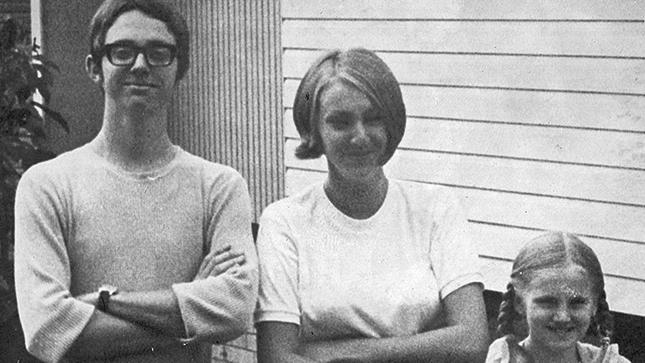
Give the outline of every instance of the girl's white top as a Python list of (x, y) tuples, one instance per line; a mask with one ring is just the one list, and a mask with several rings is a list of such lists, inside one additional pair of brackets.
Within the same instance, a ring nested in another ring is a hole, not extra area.
[[(618, 344), (612, 344), (601, 347), (597, 347), (590, 344), (578, 342), (577, 347), (578, 353), (582, 363), (630, 363), (630, 361), (619, 354)], [(486, 363), (519, 363), (530, 362), (526, 358), (519, 355), (511, 354), (509, 347), (509, 342), (505, 336), (496, 340), (490, 345), (486, 361)], [(513, 355), (513, 360), (510, 356)]]

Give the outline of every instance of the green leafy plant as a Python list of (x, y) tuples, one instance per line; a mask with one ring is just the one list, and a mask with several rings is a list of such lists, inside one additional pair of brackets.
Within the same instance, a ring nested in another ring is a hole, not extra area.
[[(58, 67), (39, 53), (39, 46), (34, 42), (26, 40), (28, 32), (12, 18), (0, 19), (0, 324), (16, 315), (16, 308), (13, 281), (13, 208), (17, 184), (23, 172), (36, 163), (52, 158), (54, 154), (42, 147), (45, 136), (44, 128), (47, 121), (53, 120), (69, 133), (68, 125), (60, 114), (46, 106), (50, 98), (50, 88), (53, 82), (52, 71), (58, 71)], [(39, 93), (42, 103), (34, 99)]]

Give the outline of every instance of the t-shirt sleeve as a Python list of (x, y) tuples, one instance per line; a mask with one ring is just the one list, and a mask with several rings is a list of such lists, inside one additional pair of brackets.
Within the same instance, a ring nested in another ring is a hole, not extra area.
[(235, 172), (232, 177), (214, 183), (209, 191), (207, 204), (208, 214), (207, 238), (210, 242), (209, 251), (215, 251), (227, 245), (231, 245), (231, 252), (243, 252), (246, 259), (245, 263), (234, 267), (222, 274), (195, 281), (173, 284), (172, 289), (176, 296), (184, 323), (187, 337), (185, 341), (196, 340), (215, 342), (224, 342), (238, 337), (251, 327), (251, 319), (257, 298), (258, 276), (257, 257), (252, 237), (250, 200), (245, 181)]
[(608, 346), (607, 359), (608, 357), (607, 362), (625, 363), (630, 363), (630, 360), (620, 355), (619, 350), (619, 346), (616, 344), (612, 344)]
[(510, 355), (509, 348), (507, 342), (504, 338), (499, 338), (492, 343), (489, 347), (485, 363), (510, 363)]
[(469, 223), (459, 200), (451, 195), (447, 194), (438, 204), (431, 242), (430, 250), (431, 266), (437, 280), (441, 299), (463, 286), (473, 283), (483, 284), (483, 278), (479, 268), (479, 262), (478, 255), (472, 241)]
[(32, 354), (41, 360), (48, 362), (61, 360), (85, 327), (94, 312), (94, 307), (72, 297), (70, 290), (71, 282), (71, 269), (64, 238), (67, 219), (64, 194), (61, 183), (54, 182), (50, 176), (40, 170), (39, 166), (35, 166), (26, 172), (21, 179), (16, 193), (15, 210), (15, 271), (16, 293), (20, 319), (24, 332), (26, 348)]
[(257, 243), (258, 254), (260, 267), (260, 288), (258, 304), (255, 314), (255, 322), (273, 321), (291, 323), (300, 325), (300, 314), (298, 294), (298, 258), (296, 246), (290, 237), (286, 226), (277, 217), (274, 209), (270, 207), (266, 210), (261, 219)]

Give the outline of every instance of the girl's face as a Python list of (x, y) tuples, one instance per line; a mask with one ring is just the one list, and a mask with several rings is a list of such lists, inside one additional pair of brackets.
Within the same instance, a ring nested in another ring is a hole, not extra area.
[(575, 347), (575, 343), (583, 338), (596, 311), (596, 299), (592, 290), (592, 285), (587, 273), (581, 266), (571, 264), (566, 267), (540, 270), (532, 273), (530, 281), (524, 288), (518, 291), (518, 300), (515, 305), (520, 314), (526, 316), (529, 329), (528, 345), (541, 350), (556, 352)]
[(345, 176), (354, 177), (367, 174), (381, 168), (380, 161), (386, 150), (388, 140), (384, 116), (359, 89), (342, 81), (335, 81), (320, 95), (320, 109), (319, 130), (324, 152), (330, 167), (330, 171), (337, 171)]

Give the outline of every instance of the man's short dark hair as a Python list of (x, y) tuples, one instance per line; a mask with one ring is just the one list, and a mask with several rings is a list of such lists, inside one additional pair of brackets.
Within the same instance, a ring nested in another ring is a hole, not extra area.
[(140, 11), (150, 17), (161, 21), (166, 24), (167, 28), (174, 37), (176, 42), (177, 52), (177, 72), (176, 81), (182, 79), (189, 67), (189, 32), (185, 19), (176, 9), (166, 2), (161, 0), (106, 0), (99, 8), (92, 19), (90, 26), (90, 53), (93, 61), (98, 68), (101, 68), (102, 50), (104, 45), (107, 32), (119, 16), (127, 12), (136, 10)]

